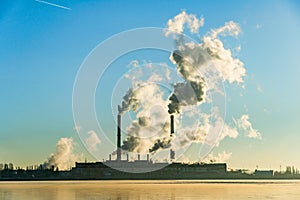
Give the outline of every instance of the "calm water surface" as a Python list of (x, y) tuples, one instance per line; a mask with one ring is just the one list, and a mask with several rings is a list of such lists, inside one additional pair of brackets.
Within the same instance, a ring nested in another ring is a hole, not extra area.
[(121, 200), (132, 199), (168, 199), (172, 200), (187, 199), (268, 199), (300, 199), (300, 181), (271, 181), (267, 180), (255, 181), (213, 181), (53, 181), (49, 182), (45, 181), (25, 182), (0, 182), (0, 200), (38, 200), (43, 199), (48, 200), (63, 200), (76, 199), (74, 200), (115, 199)]

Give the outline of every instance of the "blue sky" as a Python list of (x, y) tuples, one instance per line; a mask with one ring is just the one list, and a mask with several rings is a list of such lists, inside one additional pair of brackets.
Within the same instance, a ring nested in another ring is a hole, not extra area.
[[(101, 42), (113, 35), (130, 29), (144, 27), (165, 27), (168, 19), (172, 18), (183, 10), (205, 18), (205, 25), (200, 30), (200, 34), (204, 34), (211, 29), (221, 26), (226, 22), (232, 20), (241, 25), (242, 33), (234, 42), (241, 44), (241, 51), (237, 54), (238, 58), (244, 62), (247, 73), (245, 90), (230, 86), (226, 87), (228, 106), (227, 104), (228, 117), (241, 114), (247, 110), (251, 119), (253, 126), (261, 132), (262, 140), (253, 140), (243, 137), (235, 139), (226, 138), (214, 152), (220, 152), (224, 151), (232, 152), (232, 156), (228, 163), (233, 167), (253, 168), (258, 165), (264, 168), (279, 168), (279, 165), (294, 165), (300, 168), (300, 159), (296, 158), (300, 148), (298, 143), (300, 130), (299, 125), (300, 101), (299, 84), (300, 64), (299, 60), (300, 52), (300, 5), (298, 1), (168, 1), (161, 2), (153, 1), (77, 1), (54, 0), (50, 2), (68, 7), (70, 10), (44, 4), (33, 0), (17, 1), (1, 1), (0, 8), (0, 74), (0, 88), (1, 94), (0, 103), (0, 162), (11, 162), (23, 166), (42, 162), (54, 151), (56, 142), (62, 137), (73, 137), (77, 143), (76, 151), (85, 155), (89, 159), (93, 159), (83, 147), (74, 129), (74, 124), (72, 116), (72, 92), (76, 74), (81, 64), (90, 51)], [(114, 122), (107, 122), (107, 129), (111, 128), (114, 135)], [(106, 88), (113, 88), (113, 82)], [(262, 92), (258, 92), (258, 87), (262, 87)], [(104, 117), (98, 120), (108, 120)]]

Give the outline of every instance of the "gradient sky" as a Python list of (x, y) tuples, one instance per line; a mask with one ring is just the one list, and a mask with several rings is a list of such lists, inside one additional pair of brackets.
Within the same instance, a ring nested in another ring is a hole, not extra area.
[[(48, 1), (71, 9), (59, 7), (31, 0), (4, 1), (0, 2), (0, 89), (1, 93), (0, 104), (0, 163), (11, 162), (23, 166), (41, 163), (55, 150), (56, 142), (62, 137), (73, 137), (77, 144), (75, 149), (77, 153), (83, 153), (89, 160), (93, 159), (84, 148), (74, 128), (72, 113), (72, 90), (77, 71), (84, 59), (94, 47), (114, 34), (130, 29), (144, 27), (165, 27), (168, 19), (172, 18), (183, 10), (205, 18), (205, 26), (200, 29), (200, 34), (223, 25), (227, 21), (233, 20), (241, 26), (242, 32), (237, 41), (242, 47), (237, 57), (244, 62), (247, 73), (245, 91), (230, 86), (226, 87), (228, 117), (248, 113), (254, 126), (262, 135), (261, 141), (242, 137), (235, 139), (226, 138), (214, 152), (232, 152), (232, 156), (228, 163), (231, 167), (254, 169), (257, 165), (261, 168), (279, 168), (279, 166), (294, 165), (300, 168), (300, 159), (298, 155), (300, 151), (300, 129), (299, 125), (300, 101), (300, 60), (300, 1), (277, 0), (251, 1), (143, 1), (74, 1), (54, 0)], [(107, 121), (107, 129), (115, 134), (114, 122), (101, 114), (99, 120)], [(107, 86), (107, 92), (114, 86), (113, 82)]]

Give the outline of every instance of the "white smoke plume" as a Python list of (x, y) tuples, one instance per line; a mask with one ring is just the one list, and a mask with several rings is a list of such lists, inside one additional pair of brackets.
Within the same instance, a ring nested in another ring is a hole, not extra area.
[[(127, 151), (143, 153), (148, 153), (149, 149), (156, 150), (154, 146), (165, 146), (162, 143), (166, 143), (168, 142), (161, 138), (166, 138), (169, 133), (169, 127), (167, 107), (167, 102), (163, 98), (164, 94), (158, 86), (150, 82), (147, 81), (135, 87), (130, 89), (127, 93), (123, 99), (122, 106), (119, 107), (119, 111), (122, 115), (126, 110), (130, 109), (136, 112), (136, 119), (132, 121), (131, 125), (126, 128), (127, 138), (123, 143), (122, 149)], [(156, 144), (161, 142), (163, 142), (160, 144)], [(152, 80), (151, 76), (149, 79)]]
[(183, 126), (177, 121), (176, 135), (173, 140), (172, 143), (174, 150), (177, 150), (191, 145), (191, 143), (202, 143), (204, 142), (210, 127), (210, 115), (205, 113), (200, 113), (196, 112), (195, 113), (193, 109), (192, 111), (188, 112), (185, 111), (183, 116), (186, 120), (191, 122), (191, 126)]
[[(237, 128), (228, 125), (221, 116), (217, 108), (212, 108), (212, 114), (201, 113), (193, 117), (197, 119), (193, 126), (188, 126), (180, 128), (176, 131), (177, 134), (173, 142), (177, 148), (181, 148), (185, 146), (189, 146), (192, 143), (198, 143), (202, 144), (205, 143), (209, 145), (214, 145), (218, 146), (223, 139), (227, 137), (232, 139), (237, 138), (239, 134)], [(213, 134), (208, 134), (210, 130)], [(218, 134), (215, 134), (219, 132), (219, 128), (221, 132)]]
[(241, 83), (243, 82), (243, 78), (246, 74), (243, 62), (238, 59), (233, 57), (230, 49), (225, 49), (223, 44), (221, 40), (212, 36), (205, 36), (200, 44), (192, 42), (187, 43), (180, 41), (179, 45), (177, 50), (173, 52), (170, 58), (173, 63), (177, 65), (178, 72), (188, 81), (197, 81), (201, 76), (205, 78), (206, 81), (210, 80), (215, 81), (215, 76), (231, 83), (235, 83), (233, 82)]
[[(186, 24), (191, 33), (198, 33), (200, 27), (204, 26), (204, 20), (202, 17), (198, 19), (195, 15), (187, 13), (184, 11), (168, 21), (167, 26), (166, 36), (172, 35), (175, 38), (176, 50), (171, 53), (170, 58), (171, 62), (176, 65), (177, 73), (184, 80), (173, 84), (173, 91), (167, 99), (165, 99), (164, 92), (156, 85), (152, 82), (160, 81), (162, 77), (156, 74), (152, 75), (148, 80), (137, 84), (133, 82), (133, 87), (128, 90), (119, 107), (119, 113), (122, 114), (130, 110), (136, 113), (136, 117), (127, 129), (127, 137), (122, 148), (131, 152), (148, 153), (149, 151), (153, 153), (161, 149), (171, 148), (177, 150), (186, 146), (192, 143), (206, 143), (210, 145), (219, 144), (225, 137), (236, 138), (239, 134), (238, 130), (248, 131), (247, 137), (260, 137), (260, 133), (257, 130), (253, 129), (248, 117), (244, 116), (235, 122), (236, 127), (229, 126), (217, 110), (215, 110), (211, 113), (192, 113), (195, 120), (187, 126), (181, 126), (179, 119), (183, 116), (185, 108), (199, 108), (200, 105), (210, 102), (208, 92), (217, 92), (223, 95), (218, 81), (225, 81), (230, 84), (242, 84), (246, 75), (246, 70), (242, 61), (233, 56), (231, 49), (224, 47), (221, 37), (231, 36), (235, 37), (242, 33), (239, 25), (232, 21), (226, 23), (222, 26), (216, 29), (212, 29), (208, 34), (203, 37), (200, 43), (189, 41), (185, 41), (182, 36)], [(170, 140), (169, 114), (175, 114), (176, 135)], [(215, 157), (212, 155), (207, 156), (209, 160), (224, 161), (230, 157), (231, 153), (224, 152)], [(218, 132), (219, 127), (223, 127), (222, 131), (218, 134), (208, 134), (209, 131)], [(137, 76), (133, 76), (131, 80), (136, 81)]]
[(119, 114), (123, 114), (131, 109), (135, 112), (138, 106), (138, 100), (135, 96), (137, 95), (135, 94), (139, 92), (137, 91), (135, 91), (131, 88), (129, 88), (126, 94), (123, 98), (122, 104), (118, 107), (118, 110)]
[[(222, 27), (211, 31), (210, 35), (203, 37), (202, 42), (201, 43), (189, 42), (184, 41), (181, 36), (177, 41), (177, 49), (171, 54), (170, 59), (173, 63), (177, 65), (178, 74), (182, 76), (185, 80), (187, 85), (191, 85), (193, 90), (192, 94), (197, 97), (197, 103), (183, 99), (182, 102), (190, 102), (190, 105), (198, 105), (204, 101), (206, 96), (207, 89), (219, 91), (216, 85), (217, 80), (222, 79), (230, 83), (243, 83), (243, 77), (247, 74), (243, 63), (238, 59), (233, 57), (230, 49), (225, 49), (223, 43), (218, 37), (220, 35), (224, 36), (228, 35), (232, 36), (233, 35), (237, 36), (241, 32), (239, 26), (232, 21), (227, 23)], [(169, 100), (170, 100), (169, 109), (169, 113), (179, 113), (181, 102), (178, 98), (180, 96), (186, 96), (176, 94), (177, 84), (174, 84), (175, 89)], [(190, 94), (187, 98), (191, 99)], [(179, 85), (182, 86), (183, 82)]]
[(81, 156), (77, 155), (75, 155), (73, 151), (74, 145), (73, 139), (71, 138), (62, 138), (57, 142), (56, 147), (56, 152), (53, 154), (51, 154), (47, 161), (43, 164), (44, 167), (50, 169), (52, 166), (59, 169), (60, 170), (65, 170), (70, 169), (73, 165), (74, 167), (75, 162), (81, 159)]
[(243, 114), (245, 115), (242, 115), (240, 119), (234, 120), (240, 130), (245, 133), (247, 137), (252, 138), (256, 138), (260, 139), (261, 137), (261, 136), (260, 132), (252, 127), (252, 123), (249, 120), (249, 116), (247, 114)]
[(176, 113), (180, 113), (181, 108), (179, 107), (186, 106), (197, 105), (201, 103), (202, 102), (205, 91), (204, 86), (204, 82), (201, 78), (199, 81), (195, 81), (191, 82), (187, 81), (188, 82), (182, 82), (174, 84), (174, 91), (170, 97), (169, 96), (170, 103), (168, 106), (168, 112), (171, 114)]

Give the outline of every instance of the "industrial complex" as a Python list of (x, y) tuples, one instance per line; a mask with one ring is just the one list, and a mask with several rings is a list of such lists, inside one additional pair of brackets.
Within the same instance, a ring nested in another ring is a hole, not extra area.
[[(14, 169), (12, 164), (6, 164), (0, 168), (0, 180), (170, 180), (177, 179), (175, 180), (227, 179), (299, 179), (300, 177), (298, 170), (290, 167), (284, 172), (275, 172), (272, 170), (256, 170), (250, 173), (245, 170), (228, 170), (226, 163), (187, 163), (175, 162), (175, 152), (170, 147), (170, 162), (153, 162), (148, 153), (146, 159), (142, 160), (139, 154), (137, 160), (129, 161), (128, 154), (126, 159), (122, 159), (121, 138), (121, 116), (120, 113), (117, 117), (117, 142), (116, 159), (112, 159), (110, 154), (108, 160), (101, 162), (76, 162), (74, 167), (69, 170), (61, 171), (52, 166), (51, 168), (46, 168), (41, 165), (35, 168), (20, 169), (22, 168)], [(172, 137), (174, 133), (174, 116), (170, 115), (170, 137)]]

